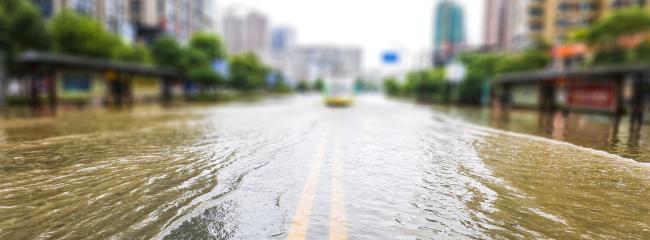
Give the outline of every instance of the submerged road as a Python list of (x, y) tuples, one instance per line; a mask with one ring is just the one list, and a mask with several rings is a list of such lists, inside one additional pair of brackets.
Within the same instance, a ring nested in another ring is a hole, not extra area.
[(469, 123), (429, 107), (372, 96), (359, 97), (352, 108), (338, 109), (326, 108), (318, 96), (298, 96), (257, 102), (175, 109), (137, 108), (129, 112), (98, 110), (63, 112), (56, 118), (0, 120), (0, 239), (442, 239), (650, 239), (650, 165), (604, 152), (544, 138), (493, 129)]

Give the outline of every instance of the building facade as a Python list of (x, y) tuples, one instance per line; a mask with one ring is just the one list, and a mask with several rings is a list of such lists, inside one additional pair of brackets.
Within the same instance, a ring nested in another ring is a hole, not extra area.
[(271, 42), (270, 44), (271, 52), (274, 57), (281, 55), (291, 50), (295, 46), (296, 40), (296, 35), (295, 30), (291, 27), (285, 26), (277, 27), (272, 29), (270, 38)]
[(156, 37), (162, 34), (167, 34), (182, 42), (187, 41), (194, 32), (211, 29), (214, 23), (213, 15), (208, 12), (212, 9), (208, 0), (32, 0), (41, 10), (44, 17), (50, 18), (66, 9), (72, 10), (95, 18), (102, 22), (109, 30), (122, 36), (129, 41), (140, 40), (150, 43)]
[(194, 33), (201, 31), (209, 31), (214, 30), (214, 24), (213, 13), (209, 12), (213, 9), (207, 0), (129, 0), (130, 9), (129, 13), (129, 17), (135, 26), (138, 38), (146, 42), (150, 42), (158, 36), (164, 34), (174, 37), (180, 42), (185, 42), (189, 40)]
[(461, 51), (465, 44), (465, 20), (464, 11), (461, 5), (452, 0), (442, 0), (437, 5), (435, 9), (434, 20), (433, 48), (434, 50), (434, 64), (437, 65), (444, 64), (453, 59), (458, 52)]
[(247, 52), (252, 52), (266, 60), (269, 52), (269, 23), (266, 16), (256, 11), (236, 9), (230, 9), (224, 16), (222, 20), (223, 24), (222, 31), (227, 47), (229, 53), (234, 54), (239, 54)]
[(650, 1), (642, 0), (531, 0), (528, 7), (529, 17), (529, 28), (531, 38), (545, 41), (551, 43), (559, 44), (566, 43), (569, 37), (570, 32), (590, 25), (609, 12), (618, 9), (628, 7), (641, 7), (650, 10)]
[(527, 23), (528, 17), (526, 13), (528, 0), (486, 0), (485, 16), (484, 41), (485, 48), (492, 50), (519, 50), (531, 44), (528, 37), (528, 27)]
[(292, 80), (305, 81), (312, 81), (318, 78), (353, 78), (361, 75), (362, 57), (362, 52), (360, 48), (354, 47), (326, 46), (301, 46), (294, 49), (291, 54), (291, 66), (285, 70), (285, 74)]

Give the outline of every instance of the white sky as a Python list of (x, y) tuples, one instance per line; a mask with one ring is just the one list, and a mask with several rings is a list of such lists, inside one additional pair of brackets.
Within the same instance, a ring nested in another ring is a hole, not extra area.
[[(330, 44), (360, 46), (364, 52), (364, 67), (369, 68), (380, 67), (380, 55), (382, 51), (390, 49), (402, 52), (406, 64), (412, 65), (408, 59), (413, 57), (408, 54), (417, 51), (422, 51), (431, 49), (434, 5), (439, 0), (216, 0), (219, 11), (233, 5), (241, 5), (255, 9), (267, 15), (273, 26), (286, 25), (295, 27), (298, 44)], [(469, 44), (474, 45), (480, 43), (482, 36), (483, 0), (457, 0), (465, 7), (466, 23), (466, 32)]]

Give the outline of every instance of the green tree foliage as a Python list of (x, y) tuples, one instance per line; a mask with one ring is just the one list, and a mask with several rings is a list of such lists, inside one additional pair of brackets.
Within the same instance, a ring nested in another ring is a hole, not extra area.
[(598, 65), (609, 65), (623, 63), (629, 61), (628, 55), (626, 50), (622, 48), (618, 47), (614, 47), (612, 48), (604, 48), (595, 53), (594, 57), (591, 64)]
[(207, 54), (199, 49), (191, 48), (181, 50), (180, 66), (179, 70), (186, 76), (188, 80), (199, 84), (204, 87), (211, 88), (221, 85), (223, 81), (221, 76), (213, 70), (210, 64), (211, 62)]
[(49, 35), (43, 19), (36, 7), (32, 5), (30, 1), (16, 0), (4, 0), (0, 2), (1, 13), (0, 17), (4, 23), (5, 30), (2, 34), (4, 39), (5, 45), (3, 48), (13, 48), (19, 50), (36, 49), (40, 50), (49, 48)]
[(151, 54), (155, 63), (159, 65), (164, 66), (180, 68), (181, 66), (181, 57), (183, 54), (183, 50), (179, 44), (172, 38), (168, 36), (164, 36), (155, 40), (155, 41), (151, 47)]
[(323, 92), (325, 88), (325, 84), (322, 78), (317, 78), (315, 82), (313, 84), (312, 89), (315, 91), (319, 92)]
[(140, 63), (152, 63), (153, 61), (149, 48), (142, 44), (138, 43), (137, 44), (131, 45), (126, 44), (122, 44), (118, 47), (116, 49), (113, 56), (115, 59), (127, 62)]
[(650, 42), (646, 41), (646, 42), (640, 44), (635, 50), (635, 55), (638, 61), (641, 62), (646, 63), (650, 63)]
[(223, 78), (212, 69), (208, 67), (199, 67), (191, 69), (187, 75), (187, 78), (191, 81), (199, 84), (203, 86), (202, 90), (206, 90), (206, 88), (211, 89), (219, 86), (223, 84)]
[(461, 83), (458, 90), (459, 94), (459, 99), (462, 103), (471, 104), (476, 104), (480, 103), (482, 93), (482, 89), (485, 84), (499, 74), (498, 67), (502, 61), (508, 59), (507, 55), (499, 53), (466, 53), (461, 56), (461, 61), (466, 65), (467, 71), (466, 79)]
[(299, 81), (296, 87), (296, 91), (301, 92), (305, 92), (309, 90), (309, 83), (308, 85), (307, 81), (301, 80), (303, 81)]
[(110, 32), (99, 22), (87, 16), (76, 13), (72, 11), (63, 11), (52, 20), (52, 27), (55, 50), (63, 53), (93, 57), (108, 58), (112, 57), (117, 48), (122, 44), (120, 38), (116, 35)]
[(591, 27), (589, 29), (586, 38), (587, 42), (593, 45), (610, 45), (614, 43), (616, 39), (622, 36), (632, 34), (643, 32), (650, 30), (650, 13), (644, 9), (638, 8), (629, 8), (616, 11), (600, 20)]
[(230, 60), (230, 85), (235, 89), (248, 92), (263, 88), (265, 85), (265, 81), (267, 70), (254, 53), (245, 53), (243, 54), (232, 56)]
[(643, 62), (647, 55), (643, 52), (645, 47), (643, 43), (635, 49), (627, 49), (619, 45), (617, 40), (621, 37), (650, 31), (650, 13), (644, 9), (636, 8), (630, 8), (615, 11), (609, 15), (601, 19), (592, 26), (586, 29), (584, 40), (596, 50), (594, 57), (590, 63), (594, 65), (609, 65), (630, 62)]
[(388, 77), (383, 80), (383, 86), (384, 90), (387, 94), (392, 96), (396, 96), (400, 94), (400, 85), (396, 77), (390, 76), (392, 77)]
[(19, 74), (21, 68), (15, 62), (16, 55), (22, 51), (33, 49), (36, 50), (44, 50), (49, 48), (50, 44), (50, 35), (42, 18), (38, 10), (32, 5), (30, 1), (16, 0), (2, 0), (0, 3), (0, 51), (4, 56), (6, 68), (10, 73)]
[(524, 53), (506, 56), (499, 61), (498, 62), (495, 69), (497, 74), (528, 71), (543, 69), (549, 65), (551, 61), (551, 56), (547, 52), (535, 50), (528, 50), (524, 52)]
[(194, 34), (190, 42), (190, 47), (201, 51), (206, 54), (208, 58), (212, 60), (217, 59), (225, 59), (226, 55), (225, 48), (221, 39), (219, 36), (208, 33), (201, 32)]
[(291, 92), (291, 88), (287, 83), (285, 77), (283, 73), (279, 71), (274, 72), (276, 78), (275, 82), (272, 85), (267, 87), (270, 91), (277, 93), (287, 93)]
[(444, 70), (440, 69), (431, 69), (429, 70), (424, 70), (409, 72), (406, 77), (406, 82), (403, 87), (403, 91), (408, 94), (411, 94), (415, 96), (419, 99), (425, 100), (446, 101), (447, 96), (446, 95), (447, 85), (444, 76)]

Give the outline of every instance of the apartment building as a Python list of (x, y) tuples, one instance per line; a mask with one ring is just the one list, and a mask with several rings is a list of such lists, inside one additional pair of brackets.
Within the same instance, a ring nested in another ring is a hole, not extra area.
[(167, 34), (182, 42), (187, 41), (194, 32), (213, 29), (214, 21), (208, 11), (212, 9), (209, 4), (209, 0), (32, 0), (41, 10), (44, 17), (50, 18), (67, 9), (91, 16), (102, 22), (111, 31), (121, 35), (128, 40), (142, 40), (150, 43), (156, 37), (162, 34)]
[(565, 43), (568, 39), (571, 32), (577, 29), (583, 28), (592, 24), (612, 10), (628, 7), (641, 7), (650, 10), (650, 1), (644, 0), (530, 0), (528, 11), (528, 21), (530, 34), (530, 38), (543, 40), (552, 43)]

